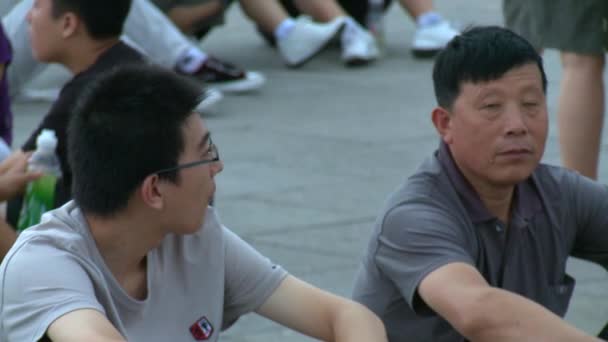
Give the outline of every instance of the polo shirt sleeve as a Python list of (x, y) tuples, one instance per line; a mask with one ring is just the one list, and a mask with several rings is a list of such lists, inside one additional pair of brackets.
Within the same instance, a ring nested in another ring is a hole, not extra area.
[(283, 268), (273, 263), (231, 231), (224, 227), (225, 253), (225, 292), (223, 329), (227, 328), (241, 316), (247, 313), (257, 310), (275, 291), (287, 274)]
[(417, 290), (420, 282), (429, 274), (442, 266), (452, 263), (461, 262), (475, 266), (470, 240), (467, 237), (465, 231), (457, 221), (449, 216), (445, 210), (431, 204), (421, 204), (409, 205), (395, 207), (385, 216), (378, 239), (377, 249), (374, 257), (377, 267), (392, 281), (411, 308), (418, 314), (428, 313), (428, 306), (418, 297)]
[(570, 191), (568, 191), (572, 197), (568, 198), (568, 203), (573, 206), (572, 211), (576, 220), (576, 234), (573, 247), (571, 254), (576, 257), (591, 261), (599, 264), (608, 270), (608, 186), (599, 183), (575, 173), (567, 174)]
[(0, 269), (1, 292), (0, 299), (0, 341), (37, 341), (44, 336), (49, 326), (58, 318), (70, 312), (81, 309), (94, 309), (105, 315), (103, 307), (97, 302), (94, 289), (87, 274), (73, 255), (65, 251), (57, 249), (40, 240), (30, 240), (13, 248), (3, 263)]

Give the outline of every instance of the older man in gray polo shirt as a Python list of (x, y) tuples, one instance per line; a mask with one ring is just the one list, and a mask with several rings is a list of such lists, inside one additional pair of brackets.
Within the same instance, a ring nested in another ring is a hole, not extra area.
[(597, 341), (563, 321), (575, 280), (566, 274), (566, 260), (571, 255), (608, 265), (608, 188), (562, 168), (539, 164), (544, 150), (548, 127), (546, 100), (546, 81), (541, 58), (528, 42), (508, 30), (496, 27), (473, 28), (455, 38), (439, 56), (434, 67), (433, 77), (438, 106), (432, 113), (432, 120), (441, 138), (439, 149), (390, 198), (378, 220), (354, 287), (354, 299), (366, 305), (383, 319), (391, 341)]

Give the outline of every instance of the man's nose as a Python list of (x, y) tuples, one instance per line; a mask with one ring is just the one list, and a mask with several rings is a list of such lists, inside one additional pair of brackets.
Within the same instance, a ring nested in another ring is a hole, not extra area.
[(213, 163), (211, 166), (211, 168), (213, 175), (214, 176), (222, 171), (224, 167), (223, 161), (222, 160), (218, 160), (218, 161)]
[(525, 113), (521, 107), (513, 103), (513, 105), (508, 106), (506, 115), (505, 116), (506, 120), (505, 125), (506, 135), (520, 135), (524, 134), (528, 131), (525, 119)]

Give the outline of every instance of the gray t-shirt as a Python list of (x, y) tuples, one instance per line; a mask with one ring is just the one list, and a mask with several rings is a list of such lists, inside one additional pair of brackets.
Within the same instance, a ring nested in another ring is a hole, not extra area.
[(428, 159), (406, 183), (391, 195), (383, 212), (378, 219), (365, 256), (355, 281), (353, 298), (371, 309), (384, 321), (390, 341), (422, 341), (445, 342), (465, 341), (463, 337), (446, 321), (431, 310), (420, 298), (417, 292), (419, 284), (429, 273), (449, 263), (462, 262), (476, 267), (491, 286), (502, 288), (529, 298), (562, 317), (566, 312), (575, 282), (565, 271), (568, 256), (572, 255), (608, 266), (608, 188), (563, 168), (540, 165), (529, 179), (517, 185), (508, 228), (485, 208), (478, 196), (456, 167), (446, 146), (442, 144), (437, 154)]
[(40, 339), (54, 320), (71, 311), (86, 308), (101, 311), (129, 341), (195, 341), (194, 335), (209, 341), (217, 341), (221, 329), (230, 325), (240, 316), (257, 309), (274, 291), (286, 275), (286, 271), (271, 262), (221, 224), (213, 208), (209, 208), (202, 228), (195, 234), (185, 236), (167, 235), (158, 248), (148, 252), (147, 267), (148, 294), (146, 300), (136, 300), (126, 293), (111, 274), (98, 251), (81, 211), (72, 201), (62, 207), (44, 216), (43, 223), (22, 233), (0, 266), (0, 342), (26, 342)]

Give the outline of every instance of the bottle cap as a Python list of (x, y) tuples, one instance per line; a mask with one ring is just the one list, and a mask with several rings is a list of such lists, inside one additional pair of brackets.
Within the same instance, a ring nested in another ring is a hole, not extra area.
[(36, 143), (38, 149), (51, 150), (55, 150), (55, 149), (57, 145), (57, 138), (55, 134), (55, 131), (50, 129), (43, 129), (37, 138)]

